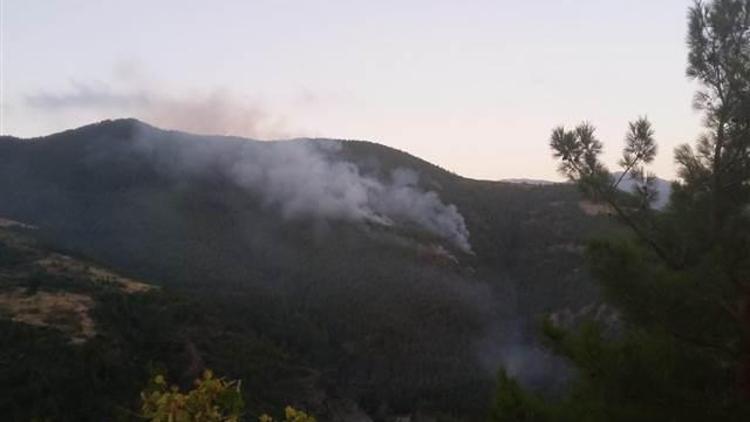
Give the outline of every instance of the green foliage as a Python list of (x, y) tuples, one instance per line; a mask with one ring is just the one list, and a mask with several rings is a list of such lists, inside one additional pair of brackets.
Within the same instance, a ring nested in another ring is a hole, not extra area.
[[(296, 409), (290, 406), (286, 406), (284, 412), (284, 417), (283, 422), (316, 422), (315, 418), (302, 411)], [(275, 420), (270, 415), (264, 414), (259, 417), (259, 422), (274, 422)]]
[(229, 381), (215, 377), (211, 371), (205, 370), (201, 378), (195, 380), (195, 386), (192, 390), (182, 393), (177, 386), (168, 386), (164, 376), (160, 375), (154, 377), (149, 387), (141, 393), (141, 416), (152, 422), (239, 422), (244, 403), (240, 391), (240, 381)]
[[(141, 417), (152, 422), (238, 422), (243, 420), (244, 401), (240, 389), (241, 381), (230, 381), (215, 377), (212, 371), (206, 369), (201, 377), (195, 380), (193, 389), (182, 393), (177, 386), (168, 386), (167, 381), (163, 375), (157, 375), (151, 380), (150, 385), (141, 394)], [(316, 422), (315, 418), (300, 410), (287, 406), (284, 411), (284, 417), (283, 422)], [(274, 418), (265, 413), (258, 417), (259, 422), (274, 422)]]
[(501, 370), (498, 376), (497, 387), (497, 391), (491, 412), (491, 420), (498, 422), (540, 422), (551, 421), (551, 417), (550, 410), (543, 400), (535, 395), (526, 393), (519, 385), (518, 383)]
[(598, 158), (602, 151), (602, 144), (595, 136), (595, 128), (588, 123), (582, 123), (574, 129), (569, 131), (562, 127), (554, 129), (551, 136), (550, 145), (554, 152), (554, 157), (560, 159), (559, 171), (570, 179), (578, 182), (578, 186), (587, 194), (594, 197), (611, 192), (612, 187), (611, 176)]
[[(707, 133), (700, 137), (695, 150), (685, 145), (674, 152), (681, 180), (675, 187), (668, 209), (663, 213), (644, 212), (642, 204), (649, 202), (648, 176), (641, 178), (640, 207), (634, 207), (612, 189), (623, 178), (593, 177), (601, 172), (609, 174), (599, 162), (600, 147), (591, 138), (590, 125), (571, 133), (559, 128), (552, 132), (552, 152), (562, 162), (560, 169), (588, 194), (611, 205), (631, 231), (629, 235), (591, 240), (586, 253), (592, 272), (600, 282), (606, 299), (621, 312), (617, 328), (593, 321), (577, 327), (559, 327), (548, 321), (542, 330), (552, 351), (567, 357), (578, 373), (568, 394), (555, 400), (543, 400), (501, 379), (498, 402), (508, 415), (533, 411), (538, 420), (571, 421), (670, 421), (750, 420), (750, 232), (750, 166), (750, 115), (747, 111), (750, 93), (750, 2), (744, 0), (717, 0), (707, 3), (697, 2), (690, 10), (688, 44), (690, 49), (688, 75), (702, 84), (695, 105), (705, 112)], [(649, 122), (640, 120), (630, 124), (621, 165), (626, 172), (645, 174), (641, 167), (653, 160), (656, 148)]]
[(629, 123), (622, 158), (619, 163), (622, 169), (620, 176), (616, 179), (612, 177), (605, 165), (600, 161), (600, 156), (603, 151), (603, 144), (595, 137), (595, 128), (589, 123), (582, 123), (573, 130), (566, 130), (563, 126), (553, 129), (549, 144), (553, 152), (553, 156), (561, 161), (558, 168), (560, 173), (576, 183), (585, 194), (597, 200), (607, 201), (615, 207), (616, 192), (617, 188), (624, 178), (629, 177), (637, 182), (636, 191), (641, 198), (642, 207), (647, 207), (656, 199), (653, 187), (654, 176), (645, 172), (642, 166), (652, 162), (656, 154), (657, 147), (653, 137), (654, 132), (650, 122), (643, 117)]
[(711, 201), (712, 212), (710, 224), (716, 230), (726, 215), (733, 213), (750, 199), (750, 186), (739, 181), (750, 179), (750, 160), (747, 152), (750, 145), (750, 54), (750, 2), (746, 0), (716, 0), (708, 3), (698, 2), (690, 9), (688, 39), (689, 50), (687, 75), (701, 86), (695, 97), (695, 106), (706, 114), (704, 121), (707, 131), (699, 138), (695, 150), (688, 145), (682, 145), (676, 150), (675, 159), (680, 165), (680, 176), (685, 182), (683, 187), (695, 200)]
[(747, 410), (725, 394), (727, 382), (731, 383), (732, 374), (694, 350), (684, 350), (686, 344), (664, 332), (634, 328), (616, 339), (606, 336), (601, 325), (589, 322), (574, 332), (547, 325), (545, 333), (553, 350), (569, 358), (577, 369), (577, 378), (565, 396), (555, 399), (541, 397), (520, 388), (514, 381), (501, 378), (498, 388), (492, 420), (497, 421), (632, 421), (685, 421), (740, 420), (747, 416)]

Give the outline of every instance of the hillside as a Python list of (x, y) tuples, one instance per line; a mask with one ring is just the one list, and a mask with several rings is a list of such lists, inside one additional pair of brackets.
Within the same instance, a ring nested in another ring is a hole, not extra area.
[[(49, 247), (38, 240), (36, 228), (4, 219), (0, 225), (0, 386), (0, 410), (5, 420), (42, 420), (52, 417), (56, 420), (130, 420), (145, 380), (154, 372), (168, 371), (182, 386), (188, 386), (206, 365), (227, 368), (246, 379), (246, 388), (256, 409), (274, 410), (275, 403), (293, 400), (293, 395), (304, 395), (304, 391), (295, 390), (294, 385), (304, 385), (311, 370), (293, 364), (283, 349), (246, 327), (236, 327), (219, 311), (177, 293), (122, 276), (100, 265)], [(289, 380), (301, 380), (290, 386), (275, 388), (266, 381), (277, 377)]]
[[(511, 362), (529, 383), (546, 388), (559, 382), (553, 358), (524, 350), (536, 350), (528, 327), (540, 313), (578, 310), (597, 302), (599, 297), (583, 266), (582, 246), (585, 239), (610, 227), (609, 217), (592, 213), (569, 185), (525, 185), (465, 179), (408, 154), (369, 142), (303, 139), (268, 143), (229, 137), (207, 137), (157, 129), (134, 119), (104, 122), (36, 139), (0, 138), (0, 216), (33, 225), (35, 241), (64, 255), (82, 256), (126, 280), (146, 280), (192, 303), (175, 307), (176, 319), (165, 321), (148, 302), (139, 322), (167, 330), (186, 324), (188, 348), (221, 374), (264, 387), (256, 403), (265, 406), (294, 402), (325, 418), (337, 419), (336, 402), (355, 403), (372, 417), (419, 412), (481, 420), (497, 366)], [(185, 345), (171, 344), (155, 351), (128, 327), (117, 326), (114, 336), (129, 336), (119, 345), (162, 363), (170, 363), (169, 350), (184, 354)], [(120, 291), (115, 301), (165, 300), (159, 288), (132, 294)], [(107, 303), (109, 319), (127, 318), (133, 308)], [(24, 336), (44, 327), (26, 323), (18, 326)], [(148, 362), (133, 360), (134, 373), (143, 374)], [(141, 380), (127, 379), (130, 390)], [(7, 284), (7, 294), (22, 294)], [(98, 339), (92, 330), (79, 335)], [(167, 368), (180, 376), (179, 368)]]

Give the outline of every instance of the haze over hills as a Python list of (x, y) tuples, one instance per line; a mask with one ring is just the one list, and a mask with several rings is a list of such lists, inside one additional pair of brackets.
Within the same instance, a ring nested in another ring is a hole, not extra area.
[[(316, 139), (264, 142), (232, 137), (204, 136), (161, 130), (131, 118), (103, 122), (36, 139), (0, 138), (0, 216), (39, 227), (32, 236), (45, 246), (86, 258), (199, 303), (216, 320), (215, 329), (235, 339), (262, 337), (280, 351), (288, 367), (305, 368), (304, 373), (276, 369), (280, 360), (257, 366), (193, 337), (206, 326), (180, 332), (181, 342), (190, 346), (199, 361), (232, 378), (263, 380), (269, 393), (262, 397), (268, 406), (296, 400), (325, 417), (336, 419), (334, 404), (344, 401), (366, 415), (410, 413), (483, 415), (495, 372), (502, 363), (528, 384), (549, 391), (565, 379), (566, 370), (552, 357), (538, 351), (529, 327), (541, 312), (575, 312), (599, 303), (598, 293), (583, 267), (582, 246), (585, 238), (610, 228), (610, 218), (587, 209), (573, 187), (567, 184), (537, 185), (472, 180), (455, 175), (409, 154), (369, 142)], [(186, 369), (173, 364), (169, 369), (181, 376)], [(165, 352), (152, 358), (163, 361)]]
[[(654, 188), (657, 194), (655, 199), (652, 204), (652, 207), (656, 209), (663, 209), (668, 204), (672, 190), (671, 181), (656, 177), (654, 181)], [(624, 191), (633, 193), (639, 183), (631, 176), (623, 178), (619, 186), (620, 189)], [(618, 178), (621, 176), (622, 172), (616, 172), (612, 174)]]
[[(668, 203), (671, 193), (671, 181), (656, 177), (654, 187), (657, 193), (657, 196), (651, 206), (656, 209), (663, 209)], [(502, 182), (534, 185), (552, 185), (560, 182), (538, 179), (516, 178), (510, 179), (503, 179)], [(618, 187), (622, 191), (630, 193), (634, 193), (638, 182), (631, 176), (627, 177), (623, 178)], [(614, 172), (613, 175), (616, 179), (621, 176), (622, 172)]]

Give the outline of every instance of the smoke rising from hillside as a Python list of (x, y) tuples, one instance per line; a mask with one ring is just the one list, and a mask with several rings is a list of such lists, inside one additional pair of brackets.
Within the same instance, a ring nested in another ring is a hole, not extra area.
[[(244, 140), (233, 142), (196, 142), (174, 139), (170, 149), (159, 155), (164, 165), (178, 172), (217, 170), (241, 187), (259, 194), (266, 206), (277, 207), (286, 219), (310, 218), (390, 225), (413, 225), (444, 239), (467, 253), (471, 252), (468, 230), (463, 217), (455, 206), (443, 203), (436, 192), (423, 190), (419, 186), (418, 175), (412, 170), (396, 169), (385, 180), (363, 174), (355, 163), (343, 160), (337, 156), (342, 144), (332, 140), (300, 140), (277, 142), (259, 142)], [(163, 143), (154, 143), (145, 132), (140, 142), (141, 147), (160, 152)]]
[(26, 95), (25, 104), (35, 112), (60, 114), (72, 112), (76, 115), (90, 115), (92, 119), (103, 119), (113, 115), (131, 115), (153, 123), (161, 127), (211, 135), (230, 135), (263, 138), (285, 137), (297, 131), (290, 128), (285, 118), (278, 113), (271, 110), (268, 105), (251, 96), (238, 94), (228, 89), (218, 88), (174, 94), (163, 88), (159, 81), (148, 81), (137, 78), (132, 81), (107, 83), (87, 82), (71, 80), (68, 88), (61, 91), (40, 90)]
[[(413, 170), (401, 169), (395, 171), (385, 180), (363, 174), (357, 164), (336, 158), (340, 144), (334, 141), (303, 141), (268, 143), (242, 142), (240, 147), (227, 152), (225, 142), (186, 142), (177, 135), (168, 153), (158, 155), (164, 166), (178, 172), (217, 169), (241, 186), (259, 193), (268, 206), (278, 206), (286, 218), (310, 217), (387, 225), (411, 224), (445, 239), (466, 252), (470, 252), (469, 235), (464, 219), (455, 206), (444, 204), (436, 192), (420, 189), (418, 176)], [(170, 95), (135, 69), (129, 69), (131, 74), (114, 85), (71, 81), (70, 90), (63, 92), (38, 92), (27, 97), (27, 104), (38, 110), (58, 113), (67, 110), (116, 110), (133, 114), (161, 126), (205, 134), (229, 134), (254, 137), (284, 137), (289, 131), (284, 121), (266, 108), (221, 89), (180, 97)], [(164, 145), (156, 145), (148, 138), (161, 135), (152, 129), (142, 128), (139, 145), (151, 152), (164, 151)]]

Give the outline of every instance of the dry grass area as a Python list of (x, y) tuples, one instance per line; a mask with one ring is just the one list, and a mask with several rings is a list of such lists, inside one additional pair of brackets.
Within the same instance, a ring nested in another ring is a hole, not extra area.
[(71, 343), (82, 343), (96, 334), (96, 326), (89, 312), (96, 303), (92, 295), (83, 293), (51, 290), (45, 292), (43, 284), (39, 290), (29, 287), (13, 287), (28, 285), (40, 272), (61, 277), (70, 282), (77, 282), (83, 285), (90, 283), (91, 287), (113, 287), (125, 294), (133, 294), (146, 292), (156, 287), (117, 274), (104, 268), (61, 254), (39, 249), (32, 238), (14, 228), (34, 228), (11, 220), (0, 218), (0, 243), (8, 253), (21, 254), (18, 261), (9, 260), (7, 265), (0, 266), (0, 317), (5, 317), (17, 322), (34, 326), (49, 327), (60, 331), (71, 339)]
[(106, 269), (82, 262), (65, 255), (54, 253), (36, 261), (37, 265), (42, 267), (47, 272), (51, 274), (62, 275), (68, 275), (86, 278), (95, 283), (110, 283), (118, 287), (122, 292), (130, 294), (146, 292), (154, 288), (154, 286), (125, 277), (119, 275)]
[(40, 291), (32, 295), (26, 294), (24, 289), (18, 289), (0, 293), (0, 312), (7, 314), (14, 321), (40, 327), (50, 327), (61, 331), (70, 336), (72, 343), (82, 343), (96, 334), (94, 322), (88, 313), (94, 303), (91, 297), (82, 294), (63, 292), (46, 292)]
[(614, 209), (610, 205), (606, 204), (598, 204), (587, 200), (583, 200), (579, 202), (580, 209), (586, 214), (591, 216), (602, 215), (614, 215), (615, 213)]

